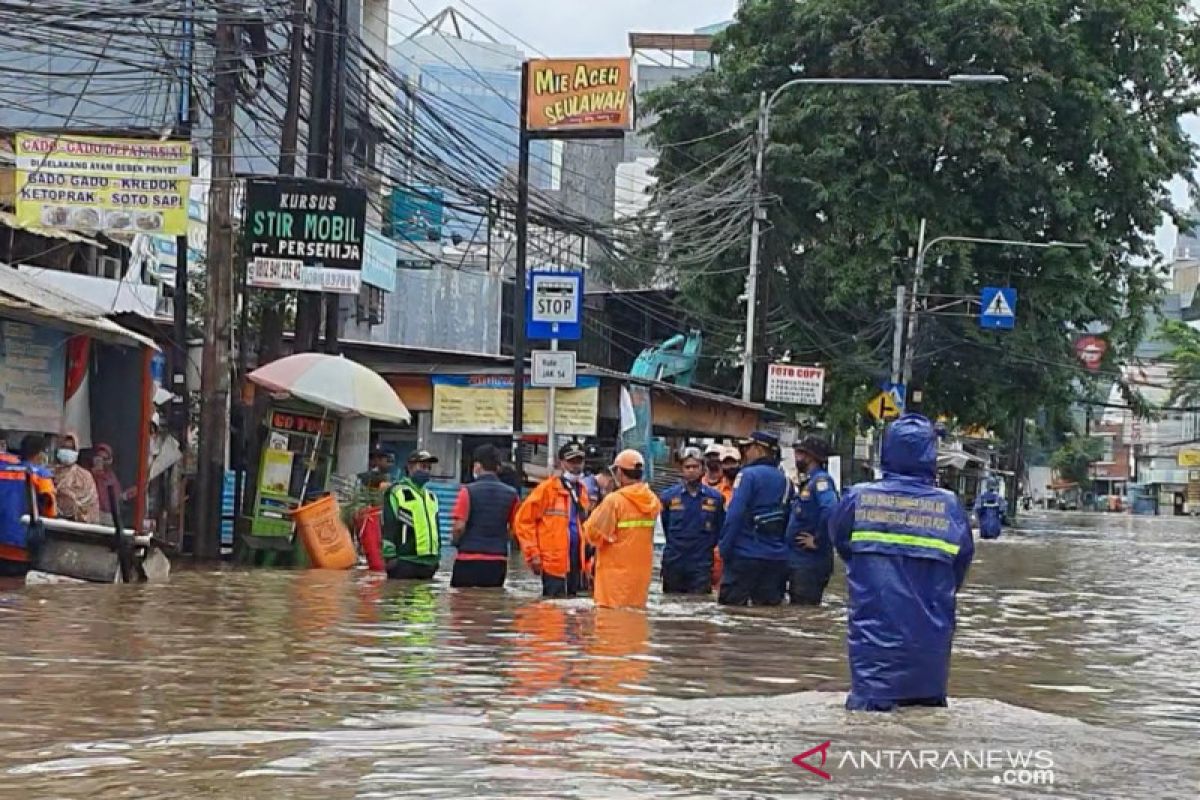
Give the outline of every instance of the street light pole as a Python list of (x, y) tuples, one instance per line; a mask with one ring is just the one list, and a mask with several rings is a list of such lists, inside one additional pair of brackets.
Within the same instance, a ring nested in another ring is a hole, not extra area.
[(748, 402), (752, 400), (752, 387), (754, 367), (754, 344), (758, 291), (758, 280), (762, 227), (766, 214), (763, 204), (764, 169), (765, 153), (769, 136), (770, 113), (775, 103), (784, 92), (794, 87), (806, 85), (845, 86), (889, 86), (934, 87), (979, 86), (1003, 84), (1009, 82), (1005, 76), (992, 74), (957, 74), (944, 79), (910, 78), (798, 78), (783, 83), (769, 95), (765, 91), (761, 92), (757, 117), (753, 212), (747, 285), (747, 310), (743, 354), (742, 399)]
[(1062, 248), (1073, 249), (1086, 248), (1088, 244), (1080, 242), (1064, 242), (1056, 240), (1041, 242), (952, 235), (937, 237), (925, 243), (926, 220), (922, 219), (919, 234), (912, 293), (910, 300), (908, 326), (902, 375), (902, 381), (907, 387), (911, 380), (913, 361), (915, 356), (919, 301), (918, 296), (927, 253), (935, 245), (945, 242), (956, 242), (980, 245), (1041, 249)]

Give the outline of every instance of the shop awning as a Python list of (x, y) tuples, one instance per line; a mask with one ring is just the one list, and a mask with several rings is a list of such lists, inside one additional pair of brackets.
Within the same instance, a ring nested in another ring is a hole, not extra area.
[(143, 346), (158, 350), (153, 341), (108, 319), (106, 310), (58, 291), (51, 282), (56, 273), (52, 270), (45, 270), (39, 273), (21, 272), (6, 264), (0, 263), (0, 315), (69, 332), (84, 334), (108, 343), (129, 346)]

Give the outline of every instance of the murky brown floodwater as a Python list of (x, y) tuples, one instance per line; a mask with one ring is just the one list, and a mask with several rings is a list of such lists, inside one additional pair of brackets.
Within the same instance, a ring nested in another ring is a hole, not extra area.
[[(785, 609), (734, 612), (699, 602), (652, 597), (649, 613), (592, 610), (588, 602), (543, 603), (526, 573), (504, 593), (450, 590), (444, 573), (436, 585), (383, 584), (360, 574), (268, 571), (177, 574), (168, 586), (0, 588), (0, 796), (16, 798), (381, 798), (414, 795), (436, 798), (747, 798), (754, 797), (993, 798), (1030, 797), (1195, 798), (1200, 792), (1200, 521), (1063, 515), (1028, 518), (1025, 530), (981, 546), (960, 607), (950, 710), (923, 710), (894, 715), (849, 715), (841, 707), (847, 682), (841, 579), (836, 577), (828, 606), (816, 612)], [(1053, 761), (1054, 786), (994, 785), (999, 769), (889, 769), (844, 762), (847, 751), (916, 750), (1044, 750)], [(791, 757), (830, 739), (829, 783), (791, 763)]]

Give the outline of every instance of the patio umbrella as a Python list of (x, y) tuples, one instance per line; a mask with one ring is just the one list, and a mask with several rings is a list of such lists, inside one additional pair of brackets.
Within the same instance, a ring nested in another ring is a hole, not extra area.
[(256, 369), (248, 375), (249, 380), (275, 394), (287, 395), (314, 404), (340, 416), (361, 416), (394, 423), (409, 423), (412, 416), (390, 385), (376, 372), (356, 362), (340, 356), (316, 353), (302, 353), (283, 358)]

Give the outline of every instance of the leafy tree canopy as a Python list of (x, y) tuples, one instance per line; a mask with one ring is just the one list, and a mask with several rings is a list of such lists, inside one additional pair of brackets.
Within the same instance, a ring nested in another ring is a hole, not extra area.
[(1075, 436), (1069, 439), (1051, 457), (1051, 466), (1063, 480), (1075, 483), (1084, 489), (1089, 488), (1092, 482), (1091, 475), (1091, 466), (1102, 458), (1103, 452), (1103, 444), (1099, 439)]
[[(996, 73), (1009, 77), (1008, 85), (970, 88), (796, 87), (781, 95), (772, 112), (764, 185), (769, 214), (763, 254), (768, 324), (757, 353), (790, 351), (795, 360), (829, 364), (828, 409), (833, 422), (849, 422), (889, 367), (894, 286), (910, 281), (919, 220), (928, 218), (928, 238), (944, 235), (1086, 242), (1084, 251), (938, 245), (930, 252), (924, 289), (929, 294), (975, 296), (984, 285), (1018, 288), (1017, 330), (983, 333), (969, 316), (922, 315), (914, 378), (928, 413), (946, 413), (967, 424), (993, 425), (1070, 403), (1089, 380), (1071, 351), (1071, 333), (1096, 324), (1107, 328), (1113, 360), (1131, 354), (1162, 279), (1152, 237), (1164, 213), (1179, 220), (1165, 186), (1170, 179), (1192, 173), (1197, 157), (1179, 120), (1198, 106), (1193, 90), (1200, 56), (1196, 29), (1184, 0), (1003, 0), (749, 0), (717, 42), (718, 68), (655, 92), (646, 103), (658, 117), (651, 134), (663, 149), (656, 173), (662, 187), (746, 139), (761, 95), (796, 77), (944, 77), (958, 73)], [(696, 314), (738, 319), (748, 248), (747, 241), (708, 264), (679, 268), (685, 301)], [(706, 380), (734, 386), (737, 374), (727, 367)]]

